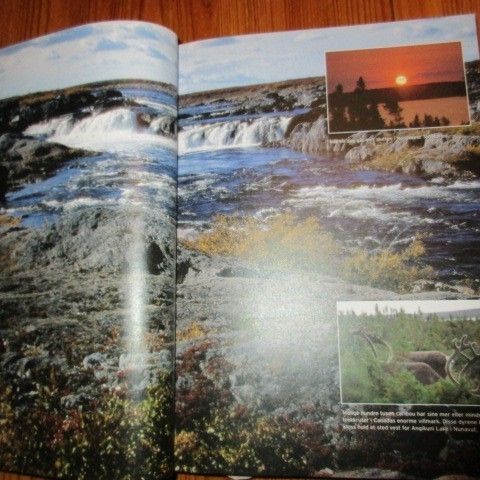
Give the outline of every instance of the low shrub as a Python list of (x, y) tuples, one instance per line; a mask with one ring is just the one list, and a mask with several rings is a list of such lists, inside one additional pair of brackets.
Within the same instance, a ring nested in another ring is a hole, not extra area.
[(345, 260), (343, 267), (343, 273), (344, 277), (351, 281), (362, 284), (366, 284), (376, 287), (401, 292), (407, 292), (411, 290), (412, 283), (420, 279), (427, 278), (431, 278), (434, 274), (433, 270), (429, 267), (421, 266), (418, 262), (425, 252), (425, 247), (423, 243), (420, 239), (416, 239), (402, 251), (382, 251), (378, 253), (369, 253), (363, 250), (359, 250), (355, 252)]
[(357, 250), (350, 253), (342, 252), (339, 242), (329, 233), (324, 231), (315, 217), (309, 217), (304, 220), (296, 220), (291, 213), (284, 213), (264, 223), (252, 218), (219, 216), (215, 217), (211, 229), (199, 234), (196, 239), (185, 242), (185, 247), (210, 255), (235, 256), (252, 262), (263, 267), (285, 270), (297, 270), (339, 274), (348, 281), (401, 292), (409, 291), (413, 282), (423, 278), (431, 278), (435, 275), (432, 269), (421, 265), (421, 258), (425, 252), (425, 247), (421, 239), (415, 239), (401, 251), (385, 250), (380, 252), (370, 253), (364, 250)]
[(60, 404), (60, 392), (44, 387), (39, 387), (37, 398), (26, 410), (14, 405), (15, 400), (6, 387), (0, 397), (0, 457), (1, 467), (8, 470), (34, 472), (43, 476), (79, 479), (119, 479), (126, 480), (171, 477), (172, 469), (173, 427), (172, 416), (173, 402), (172, 379), (170, 375), (163, 375), (156, 384), (152, 384), (147, 390), (143, 399), (138, 400), (128, 397), (125, 392), (106, 392), (88, 407), (63, 409)]
[(323, 231), (317, 219), (313, 217), (309, 217), (304, 220), (298, 220), (290, 213), (284, 213), (264, 223), (253, 218), (239, 217), (215, 216), (211, 229), (201, 234), (194, 240), (185, 243), (187, 247), (209, 255), (228, 255), (235, 256), (254, 262), (263, 266), (278, 269), (301, 269), (326, 271), (332, 269), (337, 263), (337, 259), (340, 252), (339, 246), (331, 234)]

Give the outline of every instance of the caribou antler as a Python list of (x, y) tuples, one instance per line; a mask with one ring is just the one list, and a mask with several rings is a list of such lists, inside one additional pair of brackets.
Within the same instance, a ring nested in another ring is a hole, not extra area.
[[(442, 378), (441, 374), (433, 367), (435, 367), (441, 372), (443, 368), (439, 368), (439, 364), (445, 365), (446, 361), (446, 356), (441, 352), (433, 352), (429, 351), (423, 352), (411, 352), (407, 354), (405, 359), (398, 359), (394, 360), (394, 355), (393, 350), (389, 343), (377, 335), (369, 333), (362, 329), (357, 329), (352, 331), (352, 335), (357, 335), (364, 339), (370, 347), (376, 360), (387, 366), (389, 371), (394, 371), (396, 367), (403, 368), (411, 372), (420, 383), (427, 385), (435, 382)], [(378, 353), (376, 345), (382, 345), (388, 350), (387, 359), (383, 361), (378, 360)]]
[[(446, 366), (446, 372), (451, 381), (460, 386), (460, 380), (467, 376), (468, 372), (475, 363), (480, 362), (480, 351), (476, 342), (467, 340), (467, 336), (465, 333), (460, 340), (454, 339), (453, 343), (454, 347), (454, 351), (452, 355), (449, 356)], [(460, 369), (460, 370), (456, 375), (452, 368), (459, 359), (465, 363)], [(480, 384), (470, 392), (472, 395), (480, 397)]]
[(370, 347), (372, 351), (375, 358), (378, 359), (378, 351), (374, 344), (382, 345), (387, 348), (388, 353), (387, 354), (387, 359), (383, 362), (388, 364), (392, 362), (393, 358), (393, 352), (392, 348), (386, 341), (374, 334), (368, 333), (362, 329), (357, 329), (352, 331), (352, 335), (357, 335), (365, 339), (367, 343)]

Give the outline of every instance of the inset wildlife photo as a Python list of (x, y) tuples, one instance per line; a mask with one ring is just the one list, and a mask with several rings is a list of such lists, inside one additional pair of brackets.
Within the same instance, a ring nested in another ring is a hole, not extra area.
[(480, 405), (480, 350), (478, 343), (480, 336), (480, 300), (442, 300), (438, 301), (389, 301), (337, 302), (341, 387), (341, 403), (412, 404)]

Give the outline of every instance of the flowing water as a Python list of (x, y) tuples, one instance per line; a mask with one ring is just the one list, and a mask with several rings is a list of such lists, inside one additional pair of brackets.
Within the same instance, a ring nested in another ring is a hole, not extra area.
[[(59, 143), (72, 148), (80, 148), (92, 151), (90, 155), (71, 160), (51, 177), (33, 184), (28, 184), (19, 190), (8, 193), (6, 213), (22, 218), (24, 225), (37, 227), (54, 220), (64, 211), (85, 206), (115, 204), (127, 206), (134, 199), (146, 205), (153, 205), (165, 211), (165, 215), (175, 216), (176, 142), (160, 134), (163, 124), (169, 122), (175, 111), (175, 98), (164, 92), (142, 88), (130, 88), (122, 91), (124, 97), (138, 103), (136, 107), (119, 107), (98, 111), (79, 119), (72, 113), (29, 126), (24, 133), (49, 142)], [(138, 115), (153, 108), (159, 115), (147, 127), (138, 123)]]
[[(149, 365), (145, 336), (148, 328), (149, 315), (145, 306), (149, 304), (145, 238), (143, 219), (152, 209), (158, 222), (156, 242), (172, 251), (175, 237), (174, 229), (176, 206), (177, 146), (169, 135), (164, 135), (175, 116), (176, 98), (159, 90), (148, 90), (142, 87), (124, 89), (125, 106), (91, 111), (85, 116), (74, 112), (29, 126), (23, 134), (48, 142), (58, 143), (69, 147), (88, 150), (89, 154), (65, 162), (64, 166), (50, 177), (8, 193), (6, 197), (7, 202), (3, 212), (20, 218), (25, 227), (41, 228), (73, 210), (108, 206), (111, 213), (127, 213), (131, 219), (129, 229), (133, 233), (131, 243), (125, 252), (119, 251), (118, 256), (125, 255), (127, 267), (121, 279), (125, 291), (123, 324), (125, 353), (120, 358), (119, 367), (130, 372), (129, 377), (135, 393), (145, 388), (145, 370)], [(168, 284), (174, 281), (174, 270), (165, 272)]]
[(218, 213), (254, 216), (263, 220), (284, 211), (291, 211), (300, 218), (314, 216), (341, 241), (346, 248), (362, 248), (372, 252), (405, 247), (417, 236), (421, 236), (426, 246), (426, 261), (435, 268), (445, 281), (463, 277), (480, 278), (480, 268), (477, 257), (480, 240), (480, 180), (450, 182), (441, 177), (426, 180), (416, 176), (378, 171), (350, 170), (341, 156), (310, 156), (285, 148), (264, 147), (268, 143), (283, 139), (291, 113), (242, 118), (220, 117), (210, 110), (211, 118), (206, 119), (203, 111), (190, 107), (179, 134), (179, 196), (180, 202), (179, 235), (187, 236), (207, 227), (213, 215)]

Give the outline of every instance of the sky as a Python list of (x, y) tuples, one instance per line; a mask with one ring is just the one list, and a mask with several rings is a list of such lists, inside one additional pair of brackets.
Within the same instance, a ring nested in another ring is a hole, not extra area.
[(458, 41), (462, 42), (464, 61), (479, 59), (475, 20), (474, 15), (459, 15), (455, 16), (387, 23), (381, 23), (348, 27), (341, 27), (227, 37), (189, 43), (180, 46), (179, 92), (183, 94), (198, 91), (316, 76), (325, 76), (325, 52), (332, 51), (386, 47), (410, 44), (421, 44)]
[(423, 313), (444, 312), (448, 312), (473, 309), (480, 309), (480, 300), (434, 300), (402, 301), (347, 301), (337, 302), (337, 312), (353, 312), (358, 315), (363, 314), (371, 314), (375, 313), (375, 306), (377, 305), (381, 312), (385, 311), (400, 311), (401, 308), (407, 313), (416, 313), (420, 309)]
[(155, 80), (177, 85), (177, 37), (167, 29), (156, 25), (142, 22), (118, 21), (90, 24), (65, 30), (5, 48), (0, 51), (0, 99), (33, 92), (50, 90), (99, 81), (123, 79), (138, 79)]
[(433, 82), (464, 81), (464, 65), (460, 41), (448, 43), (432, 44), (374, 49), (364, 49), (351, 51), (331, 52), (326, 53), (327, 84), (329, 93), (333, 92), (337, 84), (342, 84), (344, 92), (352, 92), (360, 75), (365, 81), (368, 89), (392, 87), (396, 86), (396, 80), (405, 81), (405, 85), (413, 85)]

